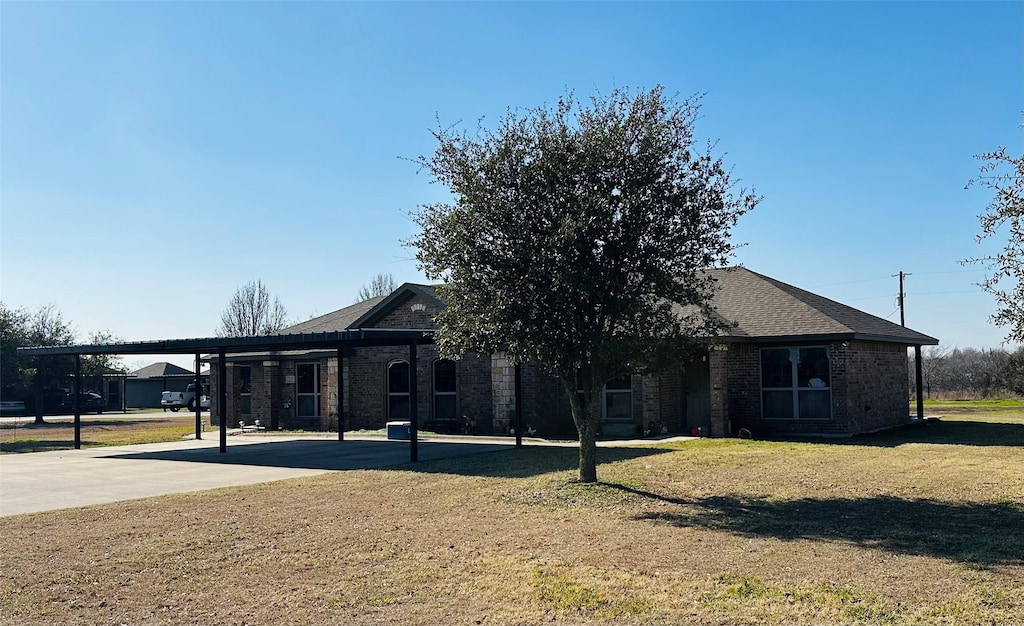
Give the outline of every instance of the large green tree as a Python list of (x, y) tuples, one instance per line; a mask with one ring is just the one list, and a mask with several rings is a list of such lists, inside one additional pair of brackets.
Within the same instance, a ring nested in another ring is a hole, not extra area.
[(970, 261), (986, 264), (992, 272), (981, 285), (987, 291), (995, 297), (998, 309), (991, 319), (996, 325), (1009, 327), (1007, 341), (1024, 342), (1024, 156), (1014, 157), (1003, 147), (977, 157), (985, 162), (978, 177), (969, 182), (967, 186), (979, 185), (992, 190), (994, 197), (979, 218), (982, 232), (978, 237), (979, 241), (1002, 234), (1006, 236), (1006, 242), (1002, 250), (995, 255)]
[[(36, 423), (43, 423), (43, 414), (46, 407), (45, 394), (63, 386), (67, 382), (67, 378), (74, 370), (74, 356), (31, 356), (24, 359), (21, 364), (31, 381), (31, 387), (34, 400)], [(74, 341), (75, 333), (70, 323), (64, 320), (62, 313), (53, 305), (39, 307), (25, 314), (26, 323), (24, 337), (26, 346), (52, 346), (71, 345)]]
[(581, 102), (570, 93), (553, 106), (508, 112), (493, 131), (479, 127), (474, 134), (450, 128), (434, 132), (438, 146), (434, 154), (418, 158), (422, 166), (451, 191), (452, 201), (423, 206), (414, 216), (422, 231), (410, 242), (427, 277), (446, 283), (440, 290), (448, 305), (437, 317), (439, 350), (450, 357), (469, 352), (506, 352), (513, 362), (539, 362), (556, 376), (567, 393), (579, 438), (579, 479), (596, 483), (596, 437), (600, 425), (602, 389), (606, 382), (623, 375), (654, 371), (718, 332), (719, 324), (708, 308), (714, 286), (705, 269), (725, 263), (734, 248), (729, 235), (738, 218), (757, 204), (757, 196), (735, 188), (721, 159), (695, 145), (694, 124), (699, 112), (699, 97), (677, 101), (658, 88), (637, 93), (622, 89)]
[[(75, 361), (73, 356), (25, 356), (17, 352), (17, 347), (70, 345), (74, 342), (75, 332), (70, 322), (65, 321), (61, 312), (52, 304), (31, 309), (22, 308), (12, 309), (0, 302), (0, 382), (3, 399), (32, 399), (36, 423), (43, 423), (43, 412), (47, 407), (46, 395), (71, 386), (69, 381), (74, 372)], [(85, 380), (95, 384), (102, 382), (102, 375), (124, 370), (120, 358), (114, 355), (88, 355), (81, 358), (81, 372)], [(89, 334), (88, 343), (111, 343), (121, 340), (106, 330)]]

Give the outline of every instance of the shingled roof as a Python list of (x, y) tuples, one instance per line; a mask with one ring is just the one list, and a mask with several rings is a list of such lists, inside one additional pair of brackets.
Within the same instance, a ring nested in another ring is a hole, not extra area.
[(194, 372), (168, 362), (157, 362), (142, 368), (131, 374), (137, 379), (156, 378), (190, 376), (194, 376)]
[(350, 327), (352, 323), (359, 319), (385, 299), (385, 296), (379, 296), (359, 302), (355, 304), (283, 329), (278, 334), (295, 334), (317, 332), (327, 332), (344, 330)]
[(892, 342), (908, 345), (937, 345), (937, 339), (824, 297), (741, 267), (710, 270), (719, 287), (711, 304), (722, 317), (736, 325), (727, 333), (731, 339), (742, 341), (822, 340), (857, 339)]
[[(889, 321), (742, 267), (709, 270), (718, 285), (712, 304), (717, 313), (732, 326), (726, 333), (729, 340), (762, 342), (773, 341), (843, 340), (858, 339), (892, 342), (908, 345), (935, 345), (939, 340)], [(338, 331), (352, 328), (369, 327), (380, 317), (387, 314), (395, 304), (414, 294), (443, 305), (436, 292), (435, 286), (406, 283), (387, 296), (372, 298), (284, 329), (280, 334)]]

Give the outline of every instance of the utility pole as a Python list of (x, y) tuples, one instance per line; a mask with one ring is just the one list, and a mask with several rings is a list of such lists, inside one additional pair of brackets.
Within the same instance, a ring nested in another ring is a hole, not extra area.
[(912, 275), (911, 273), (906, 273), (901, 271), (897, 274), (892, 276), (894, 277), (899, 276), (899, 289), (898, 302), (901, 319), (901, 325), (905, 327), (905, 300), (904, 281), (905, 277)]

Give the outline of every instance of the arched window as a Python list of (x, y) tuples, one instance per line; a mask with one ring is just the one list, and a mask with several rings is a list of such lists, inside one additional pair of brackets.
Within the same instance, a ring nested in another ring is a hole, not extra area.
[(631, 376), (627, 375), (608, 381), (605, 386), (604, 401), (604, 419), (628, 421), (633, 419), (632, 402), (632, 391)]
[(404, 361), (395, 361), (388, 364), (387, 371), (387, 406), (388, 410), (387, 415), (389, 420), (407, 420), (410, 416), (409, 389), (409, 364)]
[(453, 360), (442, 359), (434, 362), (433, 369), (433, 396), (434, 420), (457, 420), (457, 385), (456, 364)]

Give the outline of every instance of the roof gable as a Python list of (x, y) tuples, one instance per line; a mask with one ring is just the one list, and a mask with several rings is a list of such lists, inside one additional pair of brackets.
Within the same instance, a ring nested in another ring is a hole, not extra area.
[(435, 286), (410, 283), (404, 283), (370, 310), (353, 322), (352, 328), (366, 328), (373, 327), (386, 318), (405, 302), (413, 298), (418, 298), (426, 302), (429, 307), (436, 311), (444, 307), (444, 302), (438, 297)]
[(172, 376), (183, 376), (185, 375), (194, 376), (194, 372), (168, 362), (157, 362), (144, 367), (132, 373), (136, 379), (153, 378), (160, 378)]
[(377, 296), (294, 325), (281, 330), (278, 334), (296, 334), (318, 332), (328, 332), (373, 327), (376, 323), (385, 318), (404, 302), (413, 297), (418, 297), (434, 305), (435, 310), (443, 308), (444, 304), (437, 296), (435, 286), (405, 283), (386, 296)]

